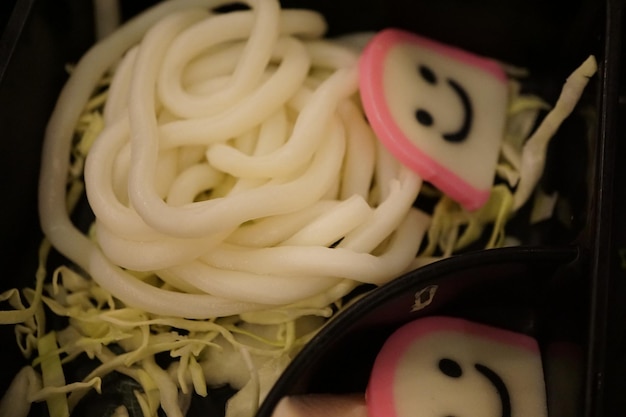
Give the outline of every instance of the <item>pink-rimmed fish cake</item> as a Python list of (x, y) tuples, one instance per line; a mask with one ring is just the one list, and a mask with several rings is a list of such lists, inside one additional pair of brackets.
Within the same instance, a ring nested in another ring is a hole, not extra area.
[(547, 417), (545, 384), (540, 351), (536, 339), (523, 334), (457, 318), (439, 316), (419, 319), (409, 323), (396, 330), (386, 341), (375, 360), (366, 394), (368, 417)]
[(508, 102), (507, 76), (502, 67), (494, 60), (414, 34), (395, 29), (386, 29), (373, 37), (364, 50), (360, 60), (360, 92), (368, 120), (381, 141), (395, 157), (443, 192), (469, 210), (480, 208), (489, 198), (503, 136)]

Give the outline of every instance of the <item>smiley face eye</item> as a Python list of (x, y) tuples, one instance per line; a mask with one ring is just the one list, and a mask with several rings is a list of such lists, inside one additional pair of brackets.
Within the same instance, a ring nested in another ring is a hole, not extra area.
[[(437, 78), (433, 70), (427, 66), (423, 65), (418, 65), (418, 71), (422, 79), (429, 84), (433, 85), (437, 83)], [(422, 125), (426, 127), (430, 127), (434, 124), (434, 120), (431, 114), (427, 111), (422, 109), (418, 109), (415, 113), (415, 117), (418, 122)]]
[(441, 372), (445, 375), (451, 378), (460, 378), (463, 373), (462, 369), (458, 362), (457, 362), (452, 359), (447, 358), (443, 358), (439, 360), (438, 366)]
[(433, 119), (432, 115), (427, 111), (422, 109), (418, 109), (415, 113), (415, 117), (418, 122), (424, 126), (428, 127), (433, 125), (434, 120)]
[(433, 85), (437, 83), (437, 78), (433, 70), (428, 67), (424, 65), (419, 65), (418, 67), (418, 71), (423, 79), (429, 84)]

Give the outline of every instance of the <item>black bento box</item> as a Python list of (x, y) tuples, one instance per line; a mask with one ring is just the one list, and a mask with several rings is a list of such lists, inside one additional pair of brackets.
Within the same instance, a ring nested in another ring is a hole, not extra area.
[[(576, 416), (619, 416), (626, 410), (626, 396), (621, 391), (626, 384), (626, 236), (626, 194), (626, 146), (625, 142), (626, 92), (619, 60), (624, 56), (622, 21), (624, 0), (421, 0), (379, 0), (364, 2), (356, 0), (284, 0), (284, 7), (305, 7), (322, 11), (329, 23), (329, 36), (394, 27), (402, 28), (528, 69), (532, 75), (523, 87), (554, 103), (567, 76), (591, 53), (598, 58), (599, 70), (587, 89), (580, 106), (591, 108), (594, 127), (589, 135), (576, 114), (566, 121), (552, 142), (542, 187), (560, 193), (559, 216), (528, 228), (524, 211), (509, 227), (523, 229), (522, 247), (470, 252), (404, 276), (362, 299), (332, 322), (296, 359), (269, 396), (258, 415), (267, 417), (282, 395), (310, 392), (345, 392), (363, 389), (373, 355), (386, 335), (401, 323), (414, 317), (397, 307), (427, 285), (438, 285), (444, 295), (420, 314), (454, 314), (533, 334), (544, 347), (555, 341), (569, 341), (578, 349), (575, 364), (579, 382), (566, 390), (557, 376), (547, 385)], [(67, 75), (66, 65), (76, 61), (94, 41), (93, 4), (84, 0), (7, 0), (0, 2), (0, 186), (3, 200), (0, 206), (0, 291), (33, 285), (37, 261), (37, 250), (41, 237), (37, 214), (37, 192), (41, 146), (45, 125)], [(0, 326), (0, 393), (4, 392), (14, 374), (25, 362), (14, 342), (13, 326)], [(128, 18), (155, 2), (144, 0), (120, 0), (123, 18)], [(553, 409), (550, 414), (557, 417), (561, 411)], [(354, 355), (356, 345), (365, 347)]]

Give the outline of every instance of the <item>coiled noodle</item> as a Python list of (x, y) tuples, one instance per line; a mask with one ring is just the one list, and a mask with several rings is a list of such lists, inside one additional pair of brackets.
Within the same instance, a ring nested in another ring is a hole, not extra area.
[[(381, 284), (404, 272), (415, 258), (428, 222), (427, 216), (412, 207), (422, 180), (402, 167), (379, 146), (361, 111), (357, 93), (357, 52), (322, 39), (326, 29), (324, 19), (313, 11), (281, 10), (277, 1), (245, 1), (247, 9), (222, 14), (212, 10), (228, 2), (209, 0), (166, 1), (96, 44), (77, 65), (59, 100), (47, 132), (40, 195), (41, 222), (46, 235), (63, 254), (87, 271), (103, 288), (128, 305), (151, 313), (190, 318), (217, 317), (293, 304), (304, 306), (339, 297), (361, 283)], [(95, 215), (95, 240), (89, 240), (70, 223), (63, 197), (72, 129), (97, 82), (109, 70), (113, 75), (103, 113), (104, 127), (89, 152), (85, 167), (85, 183), (89, 203)]]

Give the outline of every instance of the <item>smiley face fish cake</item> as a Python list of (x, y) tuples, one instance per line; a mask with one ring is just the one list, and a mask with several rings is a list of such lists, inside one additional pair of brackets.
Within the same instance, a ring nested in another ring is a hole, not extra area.
[(367, 117), (378, 137), (394, 156), (468, 210), (478, 209), (488, 200), (493, 182), (504, 130), (508, 100), (507, 75), (496, 61), (423, 37), (396, 29), (387, 29), (376, 34), (366, 46), (360, 60), (360, 92)]
[(544, 378), (540, 353), (536, 340), (529, 336), (457, 318), (434, 316), (413, 321), (396, 330), (386, 341), (375, 360), (366, 392), (366, 402), (369, 417), (463, 417), (482, 416), (505, 417), (547, 417), (547, 410)]

